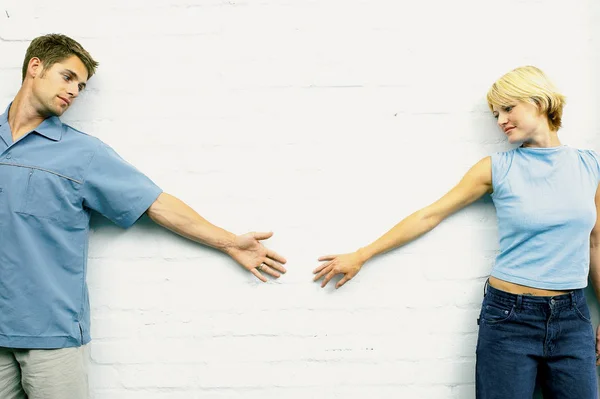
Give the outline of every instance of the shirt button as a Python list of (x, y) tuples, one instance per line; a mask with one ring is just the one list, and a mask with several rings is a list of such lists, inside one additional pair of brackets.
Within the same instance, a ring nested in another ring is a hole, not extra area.
[(9, 154), (5, 157), (8, 159), (11, 159), (11, 154)]
[(555, 304), (555, 300), (553, 299), (551, 299), (550, 302), (553, 306)]

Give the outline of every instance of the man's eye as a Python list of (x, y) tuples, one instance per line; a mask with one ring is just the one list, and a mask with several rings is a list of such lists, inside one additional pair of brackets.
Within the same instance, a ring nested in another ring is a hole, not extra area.
[(63, 75), (63, 76), (66, 81), (70, 81), (70, 79), (71, 79), (69, 75)]
[(79, 85), (78, 88), (80, 92), (84, 90), (84, 89), (83, 85)]

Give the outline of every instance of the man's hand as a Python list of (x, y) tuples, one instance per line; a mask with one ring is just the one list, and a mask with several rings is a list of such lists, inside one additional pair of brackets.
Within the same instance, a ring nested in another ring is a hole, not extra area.
[(286, 269), (281, 265), (286, 263), (286, 259), (275, 252), (264, 247), (259, 241), (270, 238), (273, 234), (272, 232), (266, 233), (251, 232), (243, 235), (236, 236), (231, 245), (227, 247), (224, 251), (236, 261), (263, 282), (268, 280), (261, 272), (268, 274), (276, 278), (280, 277), (281, 273), (285, 273)]
[(359, 252), (355, 252), (346, 254), (322, 256), (317, 260), (322, 261), (326, 261), (326, 263), (322, 264), (312, 272), (317, 275), (313, 278), (315, 282), (324, 276), (321, 287), (325, 287), (330, 280), (337, 274), (342, 274), (344, 275), (340, 281), (336, 284), (335, 289), (339, 288), (352, 278), (359, 272), (365, 261), (360, 255)]
[(277, 278), (287, 270), (280, 264), (286, 263), (285, 258), (263, 246), (259, 241), (270, 238), (274, 233), (259, 233), (253, 232), (238, 236), (210, 223), (182, 201), (175, 197), (166, 193), (161, 193), (157, 199), (146, 212), (152, 220), (164, 227), (182, 236), (192, 240), (215, 248), (228, 254), (237, 262), (250, 271), (264, 283), (268, 280), (259, 272), (263, 272)]

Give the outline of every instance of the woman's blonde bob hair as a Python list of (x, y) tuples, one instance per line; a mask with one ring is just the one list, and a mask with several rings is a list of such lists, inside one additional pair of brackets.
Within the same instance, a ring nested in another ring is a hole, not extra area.
[(494, 83), (487, 94), (487, 101), (490, 109), (493, 113), (493, 106), (505, 107), (506, 106), (515, 105), (515, 101), (526, 102), (536, 105), (540, 112), (547, 116), (550, 129), (556, 131), (561, 127), (562, 121), (562, 114), (565, 103), (565, 96), (558, 92), (555, 87), (541, 70), (533, 66), (523, 66), (515, 69), (505, 74)]

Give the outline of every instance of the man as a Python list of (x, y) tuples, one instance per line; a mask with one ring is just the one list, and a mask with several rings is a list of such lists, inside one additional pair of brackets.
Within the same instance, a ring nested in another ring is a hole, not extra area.
[(157, 223), (187, 238), (223, 251), (262, 281), (267, 281), (262, 272), (276, 278), (285, 273), (284, 258), (263, 246), (259, 241), (269, 238), (273, 233), (250, 233), (238, 236), (211, 224), (178, 199), (164, 192), (149, 179), (123, 160), (107, 145), (62, 123), (59, 118), (74, 102), (99, 65), (80, 44), (67, 36), (54, 34), (36, 38), (30, 44), (24, 61), (22, 87), (0, 120), (0, 399), (82, 399), (87, 397), (87, 378), (84, 367), (83, 348), (90, 340), (90, 314), (87, 286), (85, 281), (90, 213), (95, 210), (124, 228), (129, 227), (145, 212)]

